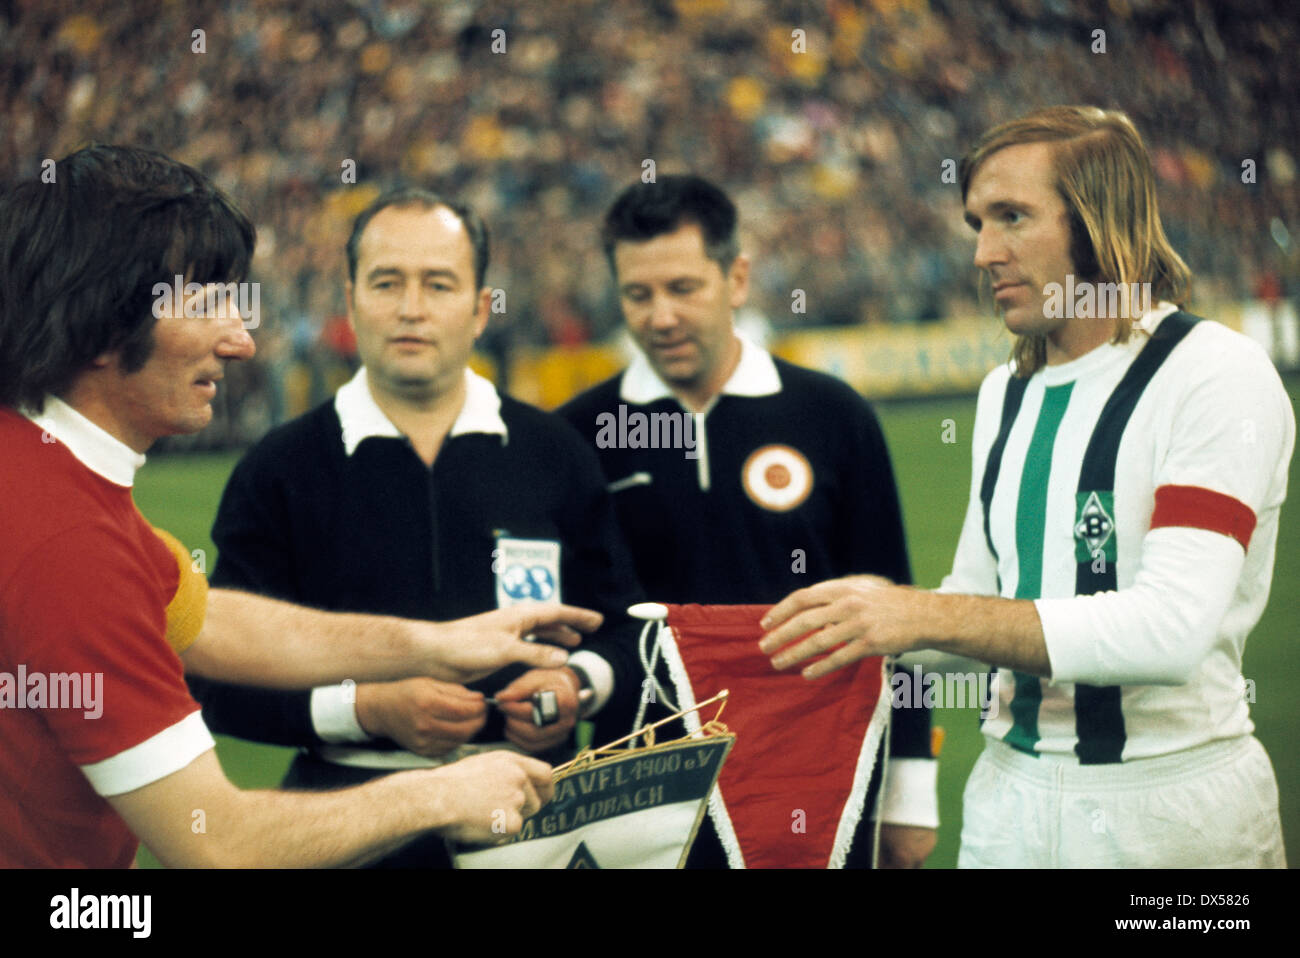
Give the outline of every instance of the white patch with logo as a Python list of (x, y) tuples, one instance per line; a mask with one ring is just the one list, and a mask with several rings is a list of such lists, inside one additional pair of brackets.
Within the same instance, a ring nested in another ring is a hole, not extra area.
[(784, 445), (768, 445), (758, 449), (749, 456), (742, 467), (742, 485), (749, 498), (759, 506), (770, 511), (781, 512), (792, 510), (802, 504), (808, 497), (812, 489), (814, 479), (812, 467), (806, 457), (795, 448)]
[(496, 594), (499, 609), (527, 602), (561, 602), (560, 575), (560, 543), (549, 540), (527, 540), (501, 537), (497, 541), (497, 553), (494, 563), (496, 571)]

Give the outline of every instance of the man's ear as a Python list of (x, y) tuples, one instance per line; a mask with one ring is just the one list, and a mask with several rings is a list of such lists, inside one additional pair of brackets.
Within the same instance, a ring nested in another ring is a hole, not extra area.
[(490, 318), (491, 304), (493, 293), (491, 288), (485, 286), (479, 291), (475, 314), (475, 339), (482, 335)]
[(730, 305), (732, 309), (736, 309), (744, 305), (747, 300), (749, 291), (750, 259), (742, 252), (735, 258), (727, 275), (729, 290)]
[(353, 300), (355, 289), (353, 282), (350, 279), (345, 281), (345, 311), (347, 320), (354, 333), (356, 332), (356, 326), (353, 313)]

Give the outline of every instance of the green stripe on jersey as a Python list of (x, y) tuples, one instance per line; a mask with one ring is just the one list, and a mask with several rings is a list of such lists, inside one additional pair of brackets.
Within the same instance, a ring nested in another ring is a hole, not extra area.
[[(1019, 572), (1015, 597), (1019, 599), (1036, 599), (1041, 597), (1044, 535), (1047, 521), (1046, 504), (1055, 438), (1075, 383), (1047, 387), (1023, 467), (1016, 512), (1016, 548)], [(1041, 683), (1038, 677), (1016, 671), (1014, 692), (1010, 708), (1013, 724), (1004, 739), (1008, 745), (1035, 756), (1035, 746), (1039, 740), (1038, 715), (1042, 697)]]

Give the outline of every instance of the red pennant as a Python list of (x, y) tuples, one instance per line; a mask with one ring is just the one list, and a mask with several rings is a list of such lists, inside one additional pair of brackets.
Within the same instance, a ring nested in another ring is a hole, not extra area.
[[(736, 743), (719, 779), (719, 788), (747, 868), (827, 868), (843, 821), (849, 818), (841, 860), (862, 811), (861, 804), (887, 720), (887, 710), (876, 716), (883, 681), (883, 659), (873, 656), (814, 681), (803, 679), (798, 668), (777, 672), (757, 646), (764, 631), (758, 623), (771, 605), (725, 606), (669, 605), (668, 623), (673, 631), (695, 702), (703, 701), (725, 688), (730, 690), (723, 720), (736, 735)], [(859, 782), (856, 811), (851, 804), (855, 782)]]

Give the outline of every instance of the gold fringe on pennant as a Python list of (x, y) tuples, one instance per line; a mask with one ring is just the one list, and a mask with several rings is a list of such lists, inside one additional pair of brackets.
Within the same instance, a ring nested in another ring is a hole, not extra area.
[(583, 749), (575, 758), (566, 763), (554, 767), (553, 774), (557, 776), (572, 769), (587, 766), (602, 758), (610, 757), (621, 744), (630, 743), (623, 754), (636, 748), (635, 742), (639, 737), (643, 742), (641, 749), (646, 750), (656, 748), (654, 728), (676, 720), (691, 712), (698, 711), (716, 702), (719, 708), (712, 719), (702, 724), (699, 734), (689, 734), (679, 739), (661, 743), (664, 747), (694, 738), (731, 734), (729, 728), (720, 720), (730, 690), (724, 689), (711, 698), (692, 707), (678, 712), (598, 748)]

